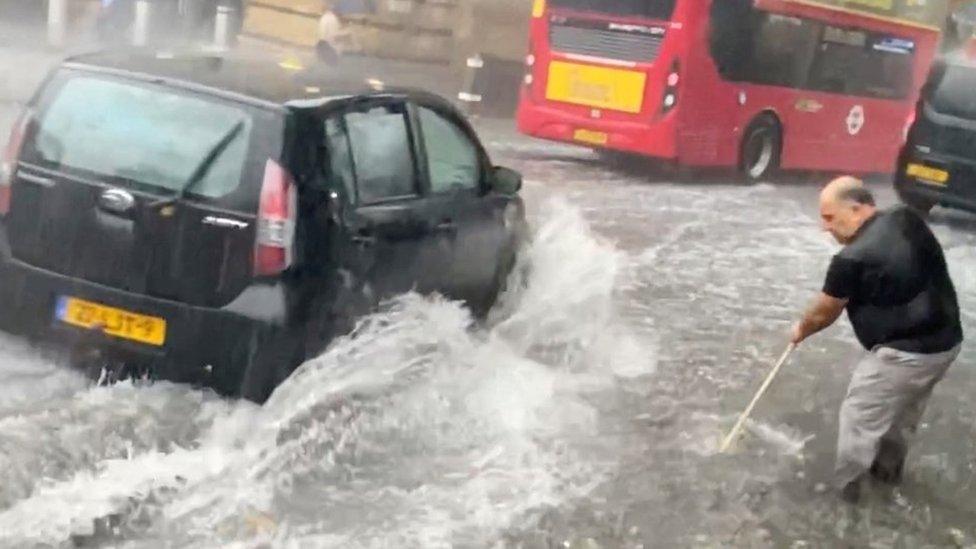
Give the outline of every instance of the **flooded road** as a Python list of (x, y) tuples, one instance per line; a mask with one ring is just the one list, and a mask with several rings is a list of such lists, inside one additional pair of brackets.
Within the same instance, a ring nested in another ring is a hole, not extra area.
[[(805, 344), (758, 407), (736, 454), (718, 455), (718, 443), (784, 348), (790, 323), (821, 284), (834, 244), (817, 228), (815, 182), (735, 186), (728, 175), (693, 176), (683, 183), (643, 165), (609, 168), (588, 151), (522, 138), (505, 122), (480, 125), (496, 162), (524, 171), (533, 239), (488, 326), (473, 325), (465, 309), (453, 303), (407, 295), (299, 370), (262, 408), (167, 383), (97, 387), (17, 339), (0, 338), (0, 547), (60, 546), (149, 547), (762, 547), (950, 547), (976, 544), (976, 489), (973, 485), (975, 353), (968, 343), (948, 380), (939, 386), (918, 439), (903, 489), (874, 489), (857, 510), (842, 506), (823, 487), (831, 469), (837, 410), (859, 350), (847, 321)], [(939, 210), (933, 220), (958, 288), (968, 333), (975, 331), (976, 279), (976, 220)], [(882, 205), (895, 203), (889, 188), (876, 185)]]

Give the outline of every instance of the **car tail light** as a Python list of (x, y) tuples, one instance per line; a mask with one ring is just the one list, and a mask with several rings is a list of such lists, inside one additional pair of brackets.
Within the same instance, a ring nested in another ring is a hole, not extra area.
[(11, 185), (17, 168), (17, 164), (31, 119), (29, 112), (25, 111), (14, 125), (0, 163), (0, 216), (5, 216), (10, 210)]
[(666, 78), (664, 94), (662, 101), (662, 113), (666, 114), (676, 107), (678, 100), (679, 86), (681, 81), (680, 66), (678, 60), (675, 60)]
[(917, 116), (917, 109), (912, 109), (907, 117), (903, 132), (903, 140), (907, 141), (909, 133), (916, 120)]
[(267, 160), (260, 197), (254, 259), (254, 276), (270, 276), (279, 274), (287, 269), (291, 264), (297, 209), (297, 194), (292, 177), (282, 166), (273, 160)]

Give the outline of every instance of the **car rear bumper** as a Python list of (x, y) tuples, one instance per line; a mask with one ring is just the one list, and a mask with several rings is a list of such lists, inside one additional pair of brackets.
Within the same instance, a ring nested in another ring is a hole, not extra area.
[[(223, 308), (200, 307), (128, 292), (91, 283), (33, 267), (11, 258), (2, 225), (0, 225), (0, 328), (11, 333), (29, 337), (84, 356), (98, 356), (146, 367), (152, 371), (154, 378), (209, 386), (224, 394), (238, 394), (251, 350), (285, 325), (285, 293), (281, 285), (254, 286), (248, 289), (234, 302)], [(72, 297), (131, 312), (166, 319), (166, 339), (160, 347), (108, 335), (99, 330), (78, 328), (55, 319), (55, 306), (59, 296)]]
[[(900, 196), (919, 199), (941, 205), (976, 212), (976, 162), (962, 159), (937, 156), (912, 156), (907, 158), (903, 155), (900, 161), (895, 179), (895, 187)], [(910, 163), (920, 164), (949, 172), (948, 180), (943, 184), (908, 175), (908, 167)]]

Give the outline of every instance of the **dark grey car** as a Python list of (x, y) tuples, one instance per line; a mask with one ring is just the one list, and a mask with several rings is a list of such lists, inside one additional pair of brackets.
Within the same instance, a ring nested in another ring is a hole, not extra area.
[(934, 64), (916, 107), (914, 122), (910, 129), (896, 169), (895, 188), (903, 202), (924, 214), (938, 205), (976, 212), (976, 62), (962, 57), (950, 57), (938, 61)]
[(335, 336), (349, 331), (356, 319), (390, 297), (413, 290), (463, 300), (480, 316), (491, 307), (513, 264), (525, 222), (518, 173), (493, 166), (472, 128), (447, 101), (425, 92), (386, 89), (273, 62), (197, 56), (101, 55), (71, 59), (50, 75), (13, 131), (0, 184), (0, 321), (6, 330), (59, 343), (89, 363), (134, 365), (161, 379), (201, 384), (261, 402), (300, 362), (322, 351)]

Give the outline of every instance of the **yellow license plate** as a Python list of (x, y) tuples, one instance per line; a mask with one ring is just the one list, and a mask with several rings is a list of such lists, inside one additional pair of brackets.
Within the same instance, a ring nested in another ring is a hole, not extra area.
[(599, 145), (605, 145), (608, 143), (609, 137), (607, 133), (581, 129), (576, 129), (573, 136), (574, 140), (590, 144)]
[(131, 312), (71, 297), (62, 296), (58, 298), (55, 314), (57, 319), (67, 324), (82, 328), (99, 331), (108, 335), (160, 347), (165, 343), (167, 324), (164, 319)]
[(634, 71), (570, 63), (558, 61), (554, 61), (550, 64), (546, 96), (548, 100), (564, 102), (636, 114), (642, 110), (647, 74)]
[(949, 179), (949, 172), (944, 170), (930, 167), (919, 164), (911, 163), (907, 165), (906, 174), (926, 182), (941, 185), (945, 185)]

